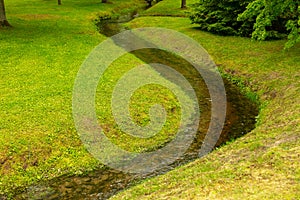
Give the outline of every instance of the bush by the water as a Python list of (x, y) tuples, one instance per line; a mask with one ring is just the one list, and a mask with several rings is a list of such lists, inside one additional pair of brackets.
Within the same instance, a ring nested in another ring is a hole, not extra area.
[(200, 0), (200, 2), (194, 5), (194, 8), (190, 16), (192, 23), (199, 24), (200, 29), (222, 35), (233, 35), (250, 36), (253, 30), (252, 28), (255, 21), (250, 19), (243, 21), (237, 21), (238, 14), (245, 12), (246, 7), (251, 0), (242, 1), (238, 0), (230, 0), (226, 1), (214, 0), (207, 1), (203, 0)]
[(190, 16), (192, 23), (199, 24), (200, 29), (206, 31), (222, 35), (231, 35), (251, 37), (258, 40), (278, 39), (287, 38), (290, 40), (286, 43), (286, 47), (292, 47), (295, 43), (300, 42), (300, 2), (292, 0), (276, 0), (272, 1), (256, 0), (244, 0), (246, 1), (238, 0), (208, 0), (210, 1), (201, 0), (197, 4), (196, 3)]

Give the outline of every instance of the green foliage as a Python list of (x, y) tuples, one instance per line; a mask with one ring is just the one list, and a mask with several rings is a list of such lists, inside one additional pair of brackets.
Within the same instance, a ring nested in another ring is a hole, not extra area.
[(222, 35), (234, 35), (251, 37), (257, 40), (264, 40), (288, 38), (288, 42), (286, 43), (285, 48), (290, 48), (300, 41), (300, 13), (299, 0), (276, 0), (272, 1), (258, 0), (248, 0), (244, 1), (236, 0), (223, 1), (215, 0), (208, 1), (200, 0), (200, 2), (196, 4), (193, 11), (190, 16), (192, 23), (199, 24), (200, 29)]
[(285, 46), (286, 48), (290, 48), (300, 41), (300, 12), (299, 1), (291, 0), (276, 0), (270, 1), (260, 0), (256, 0), (248, 4), (246, 11), (239, 15), (238, 20), (241, 21), (247, 20), (254, 17), (256, 18), (256, 22), (254, 26), (254, 30), (252, 34), (252, 38), (259, 40), (265, 40), (269, 38), (282, 38), (288, 36), (288, 41)]
[(231, 35), (250, 36), (254, 22), (251, 18), (249, 20), (241, 21), (237, 21), (238, 14), (242, 13), (246, 8), (246, 7), (251, 0), (242, 1), (238, 0), (230, 0), (226, 1), (214, 0), (208, 1), (200, 0), (200, 2), (194, 5), (194, 9), (190, 16), (192, 23), (199, 24), (201, 30), (203, 30), (211, 32), (222, 35)]

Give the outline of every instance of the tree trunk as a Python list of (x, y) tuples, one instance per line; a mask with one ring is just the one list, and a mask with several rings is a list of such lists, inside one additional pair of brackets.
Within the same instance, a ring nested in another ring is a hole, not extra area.
[(102, 0), (102, 3), (107, 3), (107, 0)]
[(61, 0), (58, 0), (58, 5), (61, 5)]
[(154, 0), (146, 0), (146, 2), (148, 3), (148, 7), (149, 9), (152, 5), (152, 1)]
[(186, 0), (181, 0), (181, 8), (184, 9), (186, 8)]
[(10, 25), (7, 20), (5, 10), (4, 0), (0, 0), (0, 26), (10, 26)]

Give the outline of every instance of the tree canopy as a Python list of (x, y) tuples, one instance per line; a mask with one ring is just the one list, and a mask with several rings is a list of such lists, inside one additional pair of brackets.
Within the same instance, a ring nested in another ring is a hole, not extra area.
[(262, 0), (255, 0), (248, 4), (246, 11), (239, 15), (238, 20), (243, 21), (255, 17), (256, 21), (254, 25), (254, 30), (252, 34), (252, 37), (259, 40), (264, 40), (269, 37), (271, 37), (275, 34), (282, 33), (282, 32), (287, 33), (289, 41), (286, 44), (286, 48), (292, 47), (295, 43), (300, 42), (300, 0), (274, 0), (270, 1)]

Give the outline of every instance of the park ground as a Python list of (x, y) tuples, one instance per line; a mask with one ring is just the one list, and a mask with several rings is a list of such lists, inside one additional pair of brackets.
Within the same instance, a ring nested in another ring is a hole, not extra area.
[[(98, 33), (94, 22), (100, 11), (115, 12), (132, 8), (132, 3), (138, 7), (142, 1), (134, 0), (125, 3), (120, 0), (112, 0), (113, 4), (101, 4), (98, 0), (84, 1), (63, 1), (63, 6), (57, 6), (55, 1), (46, 1), (38, 2), (31, 0), (15, 0), (6, 2), (8, 19), (14, 28), (0, 29), (0, 58), (1, 62), (0, 75), (0, 137), (0, 161), (1, 165), (0, 194), (11, 195), (16, 189), (65, 174), (81, 174), (99, 167), (100, 163), (87, 152), (81, 143), (74, 126), (72, 116), (72, 90), (77, 71), (90, 51), (106, 37)], [(218, 36), (198, 30), (186, 17), (186, 10), (179, 10), (180, 1), (164, 0), (150, 9), (141, 13), (140, 17), (125, 25), (131, 28), (151, 26), (169, 28), (184, 33), (200, 43), (213, 58), (223, 75), (238, 85), (245, 94), (251, 94), (247, 91), (255, 92), (260, 103), (260, 110), (257, 120), (256, 128), (249, 133), (217, 149), (205, 157), (178, 168), (166, 174), (146, 180), (127, 190), (118, 194), (114, 199), (300, 199), (300, 73), (300, 44), (287, 51), (283, 51), (285, 41), (256, 42), (248, 38)], [(143, 62), (131, 55), (127, 55), (118, 60), (128, 68)], [(108, 74), (107, 79), (118, 76)], [(103, 118), (109, 115), (105, 112)], [(166, 138), (160, 138), (163, 142)]]

